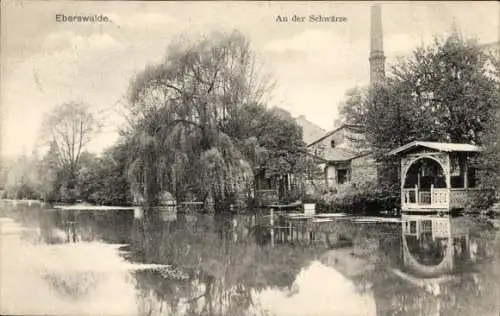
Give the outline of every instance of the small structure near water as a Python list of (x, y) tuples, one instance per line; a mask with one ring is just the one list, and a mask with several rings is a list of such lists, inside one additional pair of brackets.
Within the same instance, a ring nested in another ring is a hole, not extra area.
[(314, 203), (304, 203), (304, 215), (307, 216), (311, 216), (315, 215), (316, 211), (316, 204)]
[(415, 141), (390, 151), (387, 155), (400, 157), (401, 165), (401, 208), (403, 212), (420, 212), (424, 213), (437, 212), (449, 212), (455, 209), (463, 209), (468, 201), (471, 193), (475, 190), (476, 181), (474, 169), (470, 165), (470, 158), (482, 150), (477, 146), (468, 144)]
[(167, 211), (175, 213), (177, 210), (177, 202), (175, 198), (172, 193), (171, 193), (167, 191), (160, 196), (159, 202), (159, 206), (166, 209)]

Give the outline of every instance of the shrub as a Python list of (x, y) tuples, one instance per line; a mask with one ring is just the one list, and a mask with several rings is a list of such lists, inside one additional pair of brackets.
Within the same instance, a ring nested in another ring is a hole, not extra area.
[(372, 183), (365, 183), (358, 186), (353, 186), (345, 187), (338, 191), (333, 190), (330, 192), (307, 196), (304, 202), (316, 203), (318, 212), (341, 212), (355, 214), (377, 214), (383, 211), (392, 211), (399, 208), (399, 189), (397, 186), (387, 187), (380, 187)]
[(486, 214), (494, 212), (493, 208), (495, 203), (499, 201), (498, 197), (498, 193), (492, 189), (481, 189), (483, 190), (472, 191), (470, 197), (464, 209), (465, 213), (471, 214), (478, 213)]
[(301, 200), (299, 201), (304, 201), (307, 197), (307, 196), (303, 190), (297, 189), (293, 189), (289, 191), (288, 191), (281, 201), (280, 202), (284, 204), (292, 203)]

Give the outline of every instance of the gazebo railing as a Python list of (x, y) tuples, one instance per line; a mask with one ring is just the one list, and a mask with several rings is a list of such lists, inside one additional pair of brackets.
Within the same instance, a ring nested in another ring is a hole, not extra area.
[(430, 191), (419, 190), (417, 186), (414, 188), (404, 188), (402, 191), (402, 204), (414, 208), (450, 208), (448, 207), (457, 208), (464, 207), (469, 200), (470, 194), (474, 189), (460, 188), (433, 188), (432, 186)]
[(419, 203), (417, 204), (432, 204), (432, 193), (429, 191), (420, 191), (419, 194)]
[(449, 189), (445, 188), (437, 189), (431, 188), (431, 205), (436, 205), (434, 204), (443, 205), (447, 205), (449, 202)]
[(463, 207), (468, 203), (471, 198), (471, 194), (475, 192), (477, 192), (477, 188), (451, 188), (450, 191), (450, 206), (458, 208)]
[(418, 204), (417, 195), (418, 189), (416, 188), (404, 188), (402, 192), (402, 198), (403, 204)]

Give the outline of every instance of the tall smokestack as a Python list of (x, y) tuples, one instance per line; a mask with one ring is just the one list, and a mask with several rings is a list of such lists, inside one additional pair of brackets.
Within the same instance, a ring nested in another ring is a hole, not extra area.
[(369, 60), (370, 62), (370, 81), (371, 85), (382, 82), (385, 78), (385, 58), (383, 48), (383, 34), (382, 30), (381, 9), (379, 5), (373, 5), (371, 8), (371, 48)]

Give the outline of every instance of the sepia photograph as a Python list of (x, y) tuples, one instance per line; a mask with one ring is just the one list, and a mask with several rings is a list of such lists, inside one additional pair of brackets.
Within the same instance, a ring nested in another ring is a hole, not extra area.
[(71, 1), (5, 0), (0, 5), (0, 315), (132, 316), (500, 316), (500, 2), (493, 1)]

